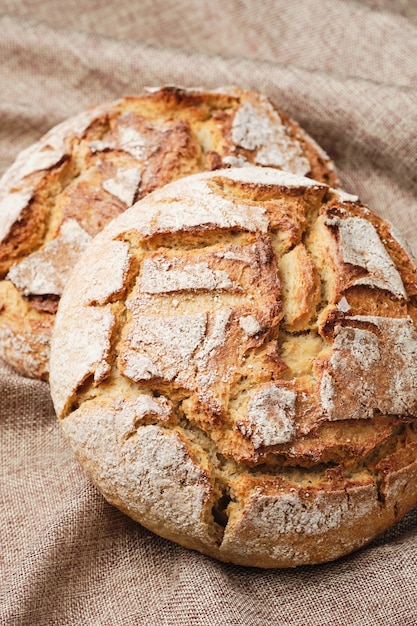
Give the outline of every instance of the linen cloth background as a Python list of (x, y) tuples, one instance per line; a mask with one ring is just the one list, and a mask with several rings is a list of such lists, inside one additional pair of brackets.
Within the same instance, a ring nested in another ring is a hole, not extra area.
[[(66, 0), (0, 0), (0, 171), (4, 172), (19, 152), (55, 124), (92, 104), (137, 92), (144, 86), (171, 84), (212, 87), (234, 84), (263, 91), (307, 129), (335, 160), (344, 187), (396, 225), (412, 243), (417, 229), (417, 6), (415, 0), (298, 0), (229, 0), (110, 0)], [(0, 362), (0, 624), (32, 626), (101, 625), (261, 626), (272, 624), (301, 626), (384, 625), (410, 626), (417, 624), (417, 507), (396, 526), (365, 549), (334, 563), (291, 570), (265, 571), (222, 564), (158, 538), (107, 504), (85, 477), (73, 456), (56, 420), (46, 384), (23, 378)]]

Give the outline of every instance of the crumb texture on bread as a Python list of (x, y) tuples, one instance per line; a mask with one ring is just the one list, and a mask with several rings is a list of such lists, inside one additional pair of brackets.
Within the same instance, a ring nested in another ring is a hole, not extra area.
[(57, 413), (83, 467), (108, 500), (158, 534), (225, 561), (262, 567), (285, 567), (327, 561), (359, 548), (395, 522), (416, 503), (417, 396), (416, 267), (410, 254), (401, 245), (389, 225), (354, 198), (313, 180), (273, 169), (250, 166), (195, 175), (172, 183), (139, 201), (93, 239), (69, 280), (59, 306), (52, 345), (51, 388)]
[(68, 275), (89, 239), (136, 201), (169, 182), (194, 173), (230, 166), (245, 166), (253, 163), (285, 170), (337, 185), (335, 168), (328, 156), (298, 124), (280, 111), (262, 94), (233, 87), (210, 91), (164, 87), (94, 107), (58, 124), (36, 143), (22, 152), (0, 181), (0, 356), (24, 375), (47, 379), (51, 328), (57, 305)]

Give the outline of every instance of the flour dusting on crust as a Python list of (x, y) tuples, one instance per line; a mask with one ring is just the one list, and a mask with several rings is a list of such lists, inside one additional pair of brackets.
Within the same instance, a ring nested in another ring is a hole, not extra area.
[[(56, 402), (57, 411), (65, 410), (68, 402), (81, 384), (91, 375), (97, 383), (106, 377), (110, 370), (110, 365), (108, 361), (111, 345), (111, 336), (115, 321), (110, 306), (100, 308), (86, 307), (80, 312), (75, 311), (72, 321), (69, 325), (65, 319), (63, 324), (66, 328), (65, 338), (57, 339), (57, 347), (51, 362), (51, 366), (56, 371), (60, 372), (60, 388), (57, 393)], [(68, 340), (71, 344), (71, 362), (68, 362), (67, 345)], [(59, 348), (62, 341), (62, 349)]]
[(119, 168), (116, 172), (116, 177), (107, 179), (103, 183), (103, 188), (107, 191), (121, 200), (126, 206), (130, 206), (133, 204), (141, 179), (141, 171), (136, 168)]
[(340, 249), (343, 262), (363, 268), (368, 274), (355, 280), (355, 284), (361, 284), (373, 286), (390, 291), (399, 298), (406, 298), (406, 293), (400, 275), (379, 237), (375, 227), (367, 220), (358, 217), (342, 219), (334, 218), (326, 223), (337, 226), (340, 238)]
[(151, 259), (145, 259), (143, 265), (140, 286), (145, 293), (166, 293), (185, 290), (208, 290), (212, 291), (220, 289), (230, 289), (233, 284), (227, 272), (223, 270), (214, 270), (210, 269), (207, 263), (201, 263), (189, 264), (183, 267), (172, 259), (154, 257)]
[[(337, 328), (332, 354), (321, 382), (321, 391), (323, 406), (331, 419), (365, 419), (370, 417), (377, 411), (404, 416), (417, 415), (417, 334), (411, 318), (394, 319), (378, 317), (355, 316), (346, 318), (348, 325)], [(355, 328), (355, 322), (366, 324), (368, 329)]]
[(255, 449), (265, 446), (271, 446), (288, 442), (292, 440), (295, 434), (294, 422), (296, 395), (292, 390), (276, 385), (270, 385), (259, 390), (249, 398), (247, 406), (247, 416), (246, 420), (239, 422), (237, 426), (244, 436), (250, 439)]
[(4, 194), (4, 197), (0, 197), (2, 212), (2, 218), (0, 221), (0, 242), (8, 236), (13, 225), (19, 218), (22, 212), (28, 205), (32, 197), (32, 191), (29, 189), (21, 191), (11, 191), (8, 195)]
[(303, 154), (301, 145), (289, 137), (287, 127), (283, 124), (278, 112), (265, 100), (255, 104), (246, 102), (236, 111), (232, 126), (232, 139), (237, 145), (249, 150), (256, 150), (255, 163), (266, 166), (275, 166), (302, 175), (308, 174), (310, 167), (309, 161)]
[(79, 225), (76, 221), (70, 219), (62, 223), (59, 235), (48, 243), (40, 250), (29, 255), (19, 264), (12, 266), (7, 277), (24, 295), (61, 295), (68, 278), (70, 272), (89, 243), (91, 238)]

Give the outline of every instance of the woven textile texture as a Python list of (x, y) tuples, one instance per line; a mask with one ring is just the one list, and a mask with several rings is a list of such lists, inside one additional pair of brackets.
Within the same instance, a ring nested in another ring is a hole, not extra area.
[[(311, 0), (254, 2), (250, 0), (108, 0), (66, 0), (1, 0), (0, 7), (0, 173), (8, 167), (20, 151), (61, 120), (99, 102), (138, 92), (145, 86), (172, 84), (213, 88), (229, 84), (261, 90), (297, 121), (322, 145), (336, 163), (343, 187), (390, 221), (413, 243), (417, 226), (417, 17), (415, 0)], [(0, 362), (0, 624), (15, 626), (198, 626), (262, 626), (266, 624), (300, 626), (414, 626), (417, 622), (417, 508), (386, 534), (357, 553), (333, 563), (291, 570), (265, 571), (223, 564), (158, 538), (107, 504), (85, 477), (62, 434), (53, 411), (47, 384), (23, 378)]]

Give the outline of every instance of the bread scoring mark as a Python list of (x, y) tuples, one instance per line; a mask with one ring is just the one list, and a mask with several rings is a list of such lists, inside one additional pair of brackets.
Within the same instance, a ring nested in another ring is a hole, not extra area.
[(59, 234), (56, 238), (50, 241), (41, 249), (27, 256), (18, 264), (11, 267), (7, 277), (24, 296), (37, 295), (61, 295), (68, 278), (70, 272), (89, 243), (91, 238), (74, 219), (69, 219), (62, 223)]
[(246, 101), (242, 103), (235, 113), (233, 120), (231, 133), (233, 142), (238, 146), (251, 151), (256, 151), (254, 159), (256, 164), (267, 166), (273, 166), (288, 170), (301, 175), (306, 174), (310, 171), (310, 164), (304, 154), (300, 144), (296, 139), (289, 136), (287, 128), (283, 123), (278, 113), (266, 99), (261, 99), (255, 104)]
[(312, 326), (320, 299), (320, 283), (317, 270), (305, 246), (301, 242), (279, 259), (280, 276), (282, 284), (284, 315), (284, 324), (287, 329), (296, 331), (306, 329)]
[(407, 295), (399, 273), (383, 244), (374, 226), (369, 221), (359, 217), (348, 217), (344, 219), (334, 217), (326, 220), (326, 225), (337, 228), (339, 235), (339, 249), (344, 263), (362, 268), (366, 271), (367, 275), (355, 278), (352, 284), (361, 285), (367, 285), (389, 291), (399, 298), (404, 299)]
[[(350, 419), (365, 419), (371, 417), (377, 409), (381, 414), (408, 417), (417, 414), (417, 334), (411, 318), (387, 318), (368, 316), (346, 316), (345, 325), (337, 327), (331, 356), (324, 367), (320, 381), (320, 395), (323, 408), (329, 420)], [(367, 328), (354, 327), (355, 322), (365, 324)]]
[(103, 188), (110, 193), (118, 198), (129, 207), (133, 204), (142, 176), (140, 169), (136, 168), (118, 168), (116, 171), (116, 177), (107, 179), (103, 183)]
[(290, 442), (295, 436), (295, 408), (297, 395), (294, 391), (276, 383), (277, 384), (266, 385), (251, 395), (247, 403), (247, 414), (245, 419), (236, 422), (236, 427), (244, 437), (250, 440), (255, 450), (265, 446), (272, 446)]

